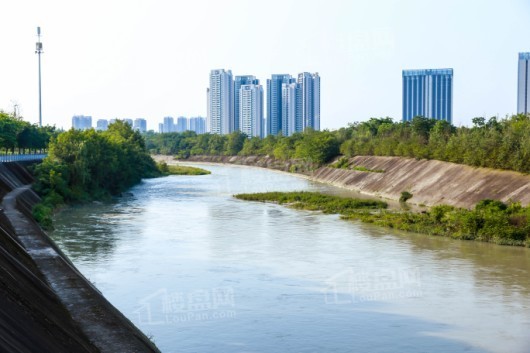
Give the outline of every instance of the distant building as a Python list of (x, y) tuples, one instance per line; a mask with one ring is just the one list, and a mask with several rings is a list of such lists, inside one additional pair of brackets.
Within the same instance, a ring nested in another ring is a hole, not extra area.
[(302, 126), (302, 131), (308, 128), (315, 130), (320, 130), (320, 78), (318, 73), (312, 73), (305, 72), (299, 74), (297, 83), (300, 91), (299, 103), (297, 107), (297, 115), (298, 124)]
[(210, 122), (210, 115), (211, 117), (210, 110), (210, 90), (208, 87), (206, 93), (207, 102), (207, 106), (206, 125), (206, 132), (210, 132), (211, 123)]
[(263, 137), (263, 130), (264, 126), (263, 115), (263, 88), (261, 85), (251, 84), (246, 85), (242, 85), (239, 91), (240, 113), (240, 131), (251, 137)]
[(124, 122), (130, 126), (133, 127), (133, 120), (128, 118), (122, 120), (124, 121)]
[(233, 127), (231, 131), (240, 130), (240, 123), (241, 119), (240, 110), (240, 90), (242, 85), (247, 85), (252, 84), (259, 85), (259, 81), (255, 76), (247, 75), (244, 76), (235, 76), (234, 81), (234, 112)]
[(114, 118), (113, 118), (109, 120), (109, 125), (110, 125), (116, 122), (118, 119)]
[(403, 70), (402, 74), (403, 78), (403, 121), (411, 121), (414, 117), (419, 116), (452, 122), (453, 104), (452, 100), (453, 90), (453, 69), (431, 69), (429, 70)]
[(209, 77), (210, 85), (208, 92), (208, 120), (210, 125), (209, 129), (211, 133), (218, 134), (229, 134), (234, 129), (234, 89), (232, 72), (229, 70), (219, 69), (221, 70), (212, 70)]
[(271, 79), (267, 80), (267, 117), (266, 121), (268, 134), (276, 135), (281, 132), (284, 136), (289, 136), (296, 132), (301, 132), (308, 128), (316, 130), (320, 130), (320, 77), (318, 73), (312, 73), (304, 72), (299, 74), (296, 79), (287, 74), (272, 75)]
[(135, 119), (133, 124), (133, 128), (141, 133), (145, 133), (147, 130), (147, 124), (146, 120), (141, 118), (136, 118), (138, 119)]
[(77, 115), (72, 117), (72, 125), (73, 129), (80, 130), (86, 130), (92, 128), (92, 118), (91, 116)]
[(173, 117), (164, 117), (163, 122), (163, 129), (162, 133), (170, 133), (175, 131), (175, 129), (174, 121)]
[(202, 117), (191, 117), (189, 120), (189, 130), (192, 131), (196, 132), (198, 134), (203, 134), (207, 132), (206, 129), (206, 119)]
[(99, 131), (106, 131), (108, 128), (109, 123), (108, 120), (104, 119), (98, 119), (96, 125), (96, 130)]
[[(291, 136), (293, 133), (302, 131), (303, 129), (301, 119), (297, 119), (297, 112), (301, 96), (300, 91), (300, 87), (296, 82), (289, 83), (282, 83), (282, 95), (281, 100), (282, 104), (281, 111), (281, 123), (282, 129), (281, 129), (283, 136)], [(299, 118), (302, 115), (298, 115)]]
[(175, 131), (180, 133), (188, 130), (188, 119), (185, 117), (178, 117)]
[(267, 128), (267, 134), (276, 135), (282, 131), (282, 85), (294, 82), (292, 76), (288, 74), (273, 74), (271, 78), (267, 80), (267, 114), (266, 118)]
[(517, 109), (517, 113), (522, 114), (530, 114), (530, 94), (529, 69), (530, 53), (528, 52), (526, 53), (519, 53), (518, 68), (518, 82)]
[(159, 123), (158, 126), (158, 132), (160, 133), (164, 133), (164, 125), (163, 123)]

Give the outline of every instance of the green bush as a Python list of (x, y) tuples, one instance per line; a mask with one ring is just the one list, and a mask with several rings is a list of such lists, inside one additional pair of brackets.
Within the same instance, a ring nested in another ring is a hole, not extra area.
[(409, 199), (413, 197), (413, 195), (411, 193), (407, 191), (403, 191), (401, 194), (399, 201), (403, 203), (407, 202)]
[(36, 206), (34, 210), (35, 218), (45, 226), (50, 226), (51, 215), (56, 207), (63, 203), (83, 202), (96, 199), (104, 199), (114, 195), (118, 195), (126, 189), (137, 183), (143, 178), (159, 176), (160, 173), (155, 163), (146, 150), (145, 142), (139, 132), (133, 130), (129, 125), (122, 121), (118, 121), (109, 126), (109, 130), (102, 132), (97, 132), (93, 129), (82, 131), (72, 129), (59, 135), (51, 140), (47, 156), (42, 163), (36, 166), (33, 171), (36, 181), (33, 186), (35, 190), (42, 198), (42, 204)]
[(234, 196), (243, 200), (265, 202), (275, 202), (299, 209), (312, 210), (318, 210), (327, 213), (339, 213), (343, 219), (352, 220), (357, 220), (374, 225), (437, 236), (445, 236), (463, 240), (475, 240), (489, 242), (504, 245), (530, 246), (530, 207), (523, 207), (518, 203), (505, 204), (499, 201), (485, 200), (479, 202), (473, 210), (464, 209), (445, 205), (435, 206), (428, 211), (421, 213), (385, 210), (386, 204), (380, 201), (351, 199), (310, 192), (271, 192), (254, 194), (240, 194)]

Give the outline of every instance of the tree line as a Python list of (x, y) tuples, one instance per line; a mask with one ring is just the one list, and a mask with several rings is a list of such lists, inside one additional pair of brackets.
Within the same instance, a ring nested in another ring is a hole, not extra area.
[(173, 155), (184, 159), (196, 155), (225, 155), (229, 156), (240, 155), (244, 156), (259, 155), (269, 155), (281, 160), (296, 159), (303, 159), (319, 164), (323, 164), (339, 154), (340, 145), (335, 133), (327, 131), (316, 131), (309, 129), (302, 133), (296, 133), (289, 137), (269, 135), (265, 138), (249, 137), (243, 133), (236, 131), (227, 135), (209, 134), (202, 134), (198, 135), (194, 132), (190, 131), (179, 133), (156, 134), (152, 133), (146, 135), (146, 144), (149, 151), (155, 154)]
[(296, 158), (306, 159), (318, 164), (323, 164), (340, 155), (351, 157), (359, 155), (392, 156), (410, 157), (420, 159), (433, 159), (480, 167), (486, 167), (530, 173), (530, 115), (514, 115), (501, 119), (494, 117), (487, 119), (480, 117), (472, 119), (472, 127), (456, 127), (445, 121), (416, 117), (408, 122), (395, 122), (390, 118), (372, 118), (367, 121), (355, 123), (334, 131), (316, 131), (310, 130), (287, 137), (279, 135), (263, 138), (249, 138), (240, 132), (234, 132), (228, 135), (205, 134), (199, 135), (193, 132), (146, 135), (146, 144), (149, 152), (171, 155), (183, 158), (195, 155), (267, 155), (284, 160)]
[(7, 113), (0, 111), (0, 151), (4, 153), (25, 153), (45, 150), (48, 146), (50, 139), (58, 133), (54, 127), (50, 126), (40, 127), (37, 125), (24, 121), (20, 118), (17, 118)]

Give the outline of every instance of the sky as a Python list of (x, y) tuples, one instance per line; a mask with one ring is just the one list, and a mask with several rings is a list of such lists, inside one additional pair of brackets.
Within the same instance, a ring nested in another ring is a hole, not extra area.
[(454, 68), (453, 125), (470, 125), (474, 116), (504, 116), (516, 112), (517, 58), (519, 52), (530, 51), (530, 1), (526, 0), (400, 0), (317, 0), (197, 0), (191, 1), (169, 0), (86, 0), (6, 0), (1, 4), (0, 35), (0, 110), (12, 111), (15, 103), (26, 121), (38, 123), (38, 66), (35, 51), (36, 27), (41, 26), (44, 52), (42, 56), (42, 101), (43, 123), (69, 129), (73, 115), (90, 115), (94, 119), (127, 118), (146, 118), (150, 129), (155, 129), (165, 116), (205, 116), (209, 72), (213, 69), (231, 69), (234, 75), (255, 75), (264, 86), (271, 74), (310, 72), (318, 72), (321, 77), (321, 128), (335, 129), (374, 117), (392, 117), (395, 121), (402, 120), (402, 69)]

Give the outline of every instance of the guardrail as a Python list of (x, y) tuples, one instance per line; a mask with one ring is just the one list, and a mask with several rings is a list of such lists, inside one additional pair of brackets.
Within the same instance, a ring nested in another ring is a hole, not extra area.
[(36, 161), (44, 159), (47, 155), (48, 154), (16, 154), (4, 155), (0, 154), (0, 163), (6, 162), (10, 162), (31, 161)]

